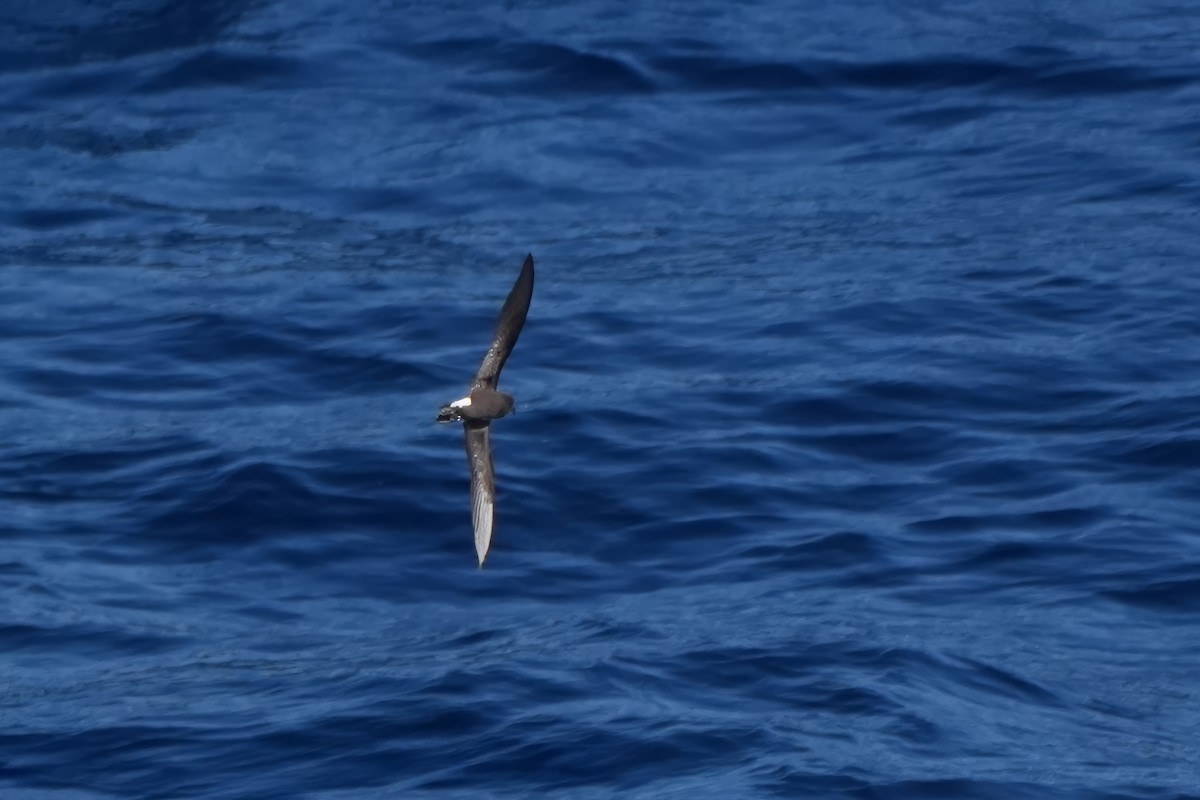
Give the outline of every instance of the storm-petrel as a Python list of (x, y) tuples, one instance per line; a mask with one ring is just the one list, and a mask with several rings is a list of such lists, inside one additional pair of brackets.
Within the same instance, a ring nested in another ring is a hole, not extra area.
[(514, 346), (523, 327), (531, 300), (534, 282), (534, 262), (531, 254), (526, 257), (521, 272), (500, 311), (494, 340), (484, 357), (467, 396), (442, 407), (437, 416), (438, 423), (463, 421), (466, 447), (471, 476), (472, 518), (477, 556), (481, 568), (489, 550), (493, 531), (495, 487), (490, 436), (490, 422), (515, 410), (513, 397), (497, 390), (499, 375)]

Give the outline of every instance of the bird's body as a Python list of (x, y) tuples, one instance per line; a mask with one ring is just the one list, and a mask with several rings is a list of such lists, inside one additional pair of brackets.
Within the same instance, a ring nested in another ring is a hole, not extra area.
[(467, 397), (443, 406), (437, 418), (437, 422), (450, 422), (464, 420), (488, 421), (500, 418), (513, 412), (515, 405), (512, 397), (504, 393), (484, 387), (473, 387)]
[(525, 260), (521, 271), (500, 312), (495, 337), (484, 358), (466, 397), (444, 405), (439, 411), (436, 421), (444, 423), (460, 421), (464, 424), (465, 442), (471, 475), (472, 519), (478, 562), (482, 566), (490, 547), (494, 522), (495, 487), (490, 440), (490, 422), (515, 411), (515, 405), (512, 397), (496, 389), (500, 373), (512, 350), (523, 327), (532, 296), (534, 277), (533, 259), (530, 254)]

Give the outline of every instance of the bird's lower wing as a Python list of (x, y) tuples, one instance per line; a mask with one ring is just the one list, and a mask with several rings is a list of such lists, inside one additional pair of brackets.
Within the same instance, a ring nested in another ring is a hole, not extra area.
[(475, 544), (479, 565), (482, 566), (490, 548), (494, 519), (494, 472), (490, 442), (490, 426), (485, 422), (468, 420), (464, 422), (466, 448), (471, 474), (471, 494), (472, 516)]

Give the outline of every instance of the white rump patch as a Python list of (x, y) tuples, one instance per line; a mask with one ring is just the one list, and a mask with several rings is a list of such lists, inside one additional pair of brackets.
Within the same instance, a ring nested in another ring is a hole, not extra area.
[(467, 407), (471, 405), (471, 400), (469, 396), (456, 401), (450, 403), (448, 407), (454, 408), (458, 408)]

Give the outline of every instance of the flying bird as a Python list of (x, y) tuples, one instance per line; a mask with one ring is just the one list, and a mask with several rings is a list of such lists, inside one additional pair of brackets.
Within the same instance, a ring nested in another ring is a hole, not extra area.
[(490, 422), (515, 411), (514, 398), (497, 390), (499, 375), (511, 353), (525, 322), (532, 296), (534, 281), (534, 262), (531, 254), (526, 257), (521, 271), (500, 311), (493, 341), (483, 358), (467, 396), (442, 406), (437, 417), (438, 423), (463, 422), (466, 448), (471, 477), (472, 522), (478, 563), (482, 566), (490, 548), (494, 523), (495, 488), (490, 433)]

